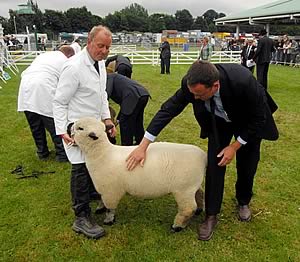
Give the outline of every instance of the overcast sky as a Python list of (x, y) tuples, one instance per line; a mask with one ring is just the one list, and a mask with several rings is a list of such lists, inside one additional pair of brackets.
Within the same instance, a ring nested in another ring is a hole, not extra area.
[[(251, 8), (253, 8), (276, 1), (277, 0), (251, 0), (247, 1), (243, 0), (236, 0), (232, 1), (224, 0), (171, 0), (118, 0), (113, 0), (109, 1), (105, 0), (37, 0), (38, 5), (41, 10), (48, 9), (64, 11), (72, 7), (79, 7), (86, 6), (91, 13), (103, 17), (110, 13), (120, 10), (133, 3), (137, 3), (141, 5), (146, 9), (147, 9), (149, 14), (156, 13), (161, 13), (174, 14), (178, 10), (187, 9), (195, 17), (201, 15), (209, 9), (212, 9), (219, 13), (222, 12), (227, 15)], [(8, 18), (8, 13), (9, 9), (16, 10), (18, 4), (27, 3), (27, 0), (0, 0), (0, 16)]]

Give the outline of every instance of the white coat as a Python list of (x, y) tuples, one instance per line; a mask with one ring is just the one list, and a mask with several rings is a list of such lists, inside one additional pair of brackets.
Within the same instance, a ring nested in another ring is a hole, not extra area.
[(59, 78), (63, 65), (68, 59), (61, 51), (51, 51), (42, 54), (37, 57), (32, 63), (21, 75), (21, 80), (19, 89), (18, 102), (18, 111), (28, 111), (32, 112), (49, 117), (53, 117), (52, 105)]
[[(93, 62), (85, 47), (81, 52), (70, 58), (65, 64), (62, 71), (53, 103), (53, 112), (57, 136), (58, 135), (67, 133), (67, 125), (81, 118), (87, 116), (102, 120), (110, 118), (106, 88), (106, 71), (104, 61), (98, 61), (99, 66), (100, 76), (94, 67)], [(69, 147), (64, 143), (65, 148), (69, 161), (73, 164), (85, 163), (84, 156), (79, 147), (73, 146)]]
[(73, 42), (70, 46), (72, 47), (75, 53), (76, 54), (80, 52), (81, 51), (81, 47), (77, 42)]

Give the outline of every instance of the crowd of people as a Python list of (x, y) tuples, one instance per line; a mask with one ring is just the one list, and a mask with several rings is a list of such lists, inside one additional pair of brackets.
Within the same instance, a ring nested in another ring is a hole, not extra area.
[[(213, 49), (208, 42), (202, 49), (199, 59), (192, 64), (181, 82), (181, 86), (160, 108), (144, 132), (144, 111), (150, 97), (148, 90), (137, 82), (131, 79), (132, 67), (129, 59), (120, 55), (108, 57), (112, 41), (112, 34), (106, 26), (94, 26), (89, 33), (86, 47), (82, 49), (76, 40), (73, 45), (63, 45), (56, 51), (47, 52), (37, 57), (34, 61), (22, 74), (19, 92), (18, 111), (24, 111), (36, 145), (38, 157), (43, 160), (48, 159), (50, 153), (45, 140), (45, 130), (49, 130), (56, 149), (57, 161), (69, 161), (71, 165), (71, 198), (75, 217), (72, 228), (75, 232), (83, 234), (87, 237), (97, 239), (105, 235), (105, 230), (92, 219), (90, 203), (93, 199), (101, 200), (101, 195), (96, 191), (85, 163), (85, 155), (75, 143), (69, 128), (74, 122), (82, 117), (90, 116), (103, 121), (108, 128), (108, 137), (115, 137), (117, 132), (116, 123), (112, 118), (109, 108), (109, 98), (121, 106), (118, 116), (120, 127), (121, 145), (138, 145), (127, 158), (124, 168), (132, 170), (146, 161), (148, 145), (154, 141), (164, 127), (185, 109), (187, 105), (192, 104), (195, 118), (201, 129), (201, 138), (208, 139), (208, 163), (205, 184), (205, 219), (198, 227), (198, 239), (209, 240), (212, 236), (218, 222), (223, 198), (226, 167), (236, 158), (237, 179), (236, 184), (237, 214), (241, 221), (250, 221), (252, 216), (250, 205), (253, 193), (253, 183), (260, 157), (260, 147), (262, 139), (273, 140), (278, 139), (278, 132), (272, 114), (278, 108), (268, 93), (265, 75), (273, 49), (273, 45), (262, 31), (256, 51), (250, 41), (244, 49), (245, 65), (233, 64), (213, 64), (209, 62), (209, 50)], [(161, 73), (170, 74), (170, 62), (171, 52), (169, 44), (165, 39), (160, 47), (161, 55)], [(256, 62), (260, 78), (256, 81), (247, 63), (250, 59)], [(106, 208), (102, 206), (97, 210), (103, 212)]]

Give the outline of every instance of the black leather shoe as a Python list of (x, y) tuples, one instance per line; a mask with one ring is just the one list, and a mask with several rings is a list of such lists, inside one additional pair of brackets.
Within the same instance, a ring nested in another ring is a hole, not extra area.
[(217, 224), (218, 220), (216, 215), (208, 215), (210, 216), (206, 216), (205, 221), (201, 224), (199, 225), (198, 230), (198, 239), (201, 240), (207, 241), (210, 240), (213, 234), (215, 228)]
[(105, 230), (97, 224), (88, 216), (89, 217), (76, 217), (76, 218), (73, 224), (72, 228), (75, 232), (84, 234), (86, 236), (89, 238), (97, 239), (105, 235)]
[(246, 222), (250, 221), (251, 219), (251, 211), (248, 205), (240, 205), (239, 208), (239, 213), (238, 211), (239, 218), (241, 221)]

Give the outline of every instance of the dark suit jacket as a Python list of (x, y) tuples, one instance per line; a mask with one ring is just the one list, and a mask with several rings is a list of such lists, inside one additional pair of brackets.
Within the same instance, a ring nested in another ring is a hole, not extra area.
[(140, 97), (146, 96), (150, 96), (148, 91), (145, 88), (135, 81), (117, 73), (107, 74), (107, 81), (106, 90), (109, 98), (110, 98), (116, 103), (120, 105), (120, 112), (126, 115), (131, 115), (138, 102)]
[(105, 60), (105, 64), (106, 68), (108, 66), (110, 62), (115, 61), (116, 61), (115, 71), (117, 72), (118, 70), (119, 65), (123, 64), (131, 68), (132, 68), (132, 65), (129, 59), (128, 58), (121, 55), (116, 55), (114, 56), (108, 57), (106, 61)]
[(253, 59), (257, 64), (270, 63), (270, 62), (272, 58), (272, 52), (274, 52), (276, 51), (273, 40), (271, 39), (266, 36), (263, 36), (258, 42), (257, 50), (256, 51), (254, 55)]
[(159, 48), (160, 52), (161, 50), (160, 58), (166, 59), (167, 58), (171, 58), (171, 56), (170, 45), (168, 41), (164, 41), (166, 42), (163, 42), (161, 46)]
[(251, 60), (254, 57), (255, 51), (256, 46), (252, 45), (250, 51), (248, 55), (247, 53), (248, 45), (245, 45), (243, 48), (241, 53), (242, 65), (246, 66), (246, 62), (247, 60)]
[[(224, 109), (232, 123), (235, 136), (239, 136), (245, 141), (251, 141), (251, 138), (257, 137), (269, 140), (276, 140), (278, 137), (278, 131), (276, 126), (270, 109), (268, 105), (268, 100), (265, 89), (258, 83), (249, 70), (242, 66), (237, 64), (215, 64), (220, 74), (220, 95)], [(195, 99), (192, 93), (188, 91), (186, 76), (182, 80), (181, 88), (170, 98), (164, 103), (149, 125), (147, 131), (153, 135), (157, 136), (162, 129), (190, 103), (193, 105), (194, 115), (201, 128), (201, 138), (206, 138), (208, 133), (212, 131), (211, 126), (211, 118), (210, 113), (206, 110), (204, 101)]]

